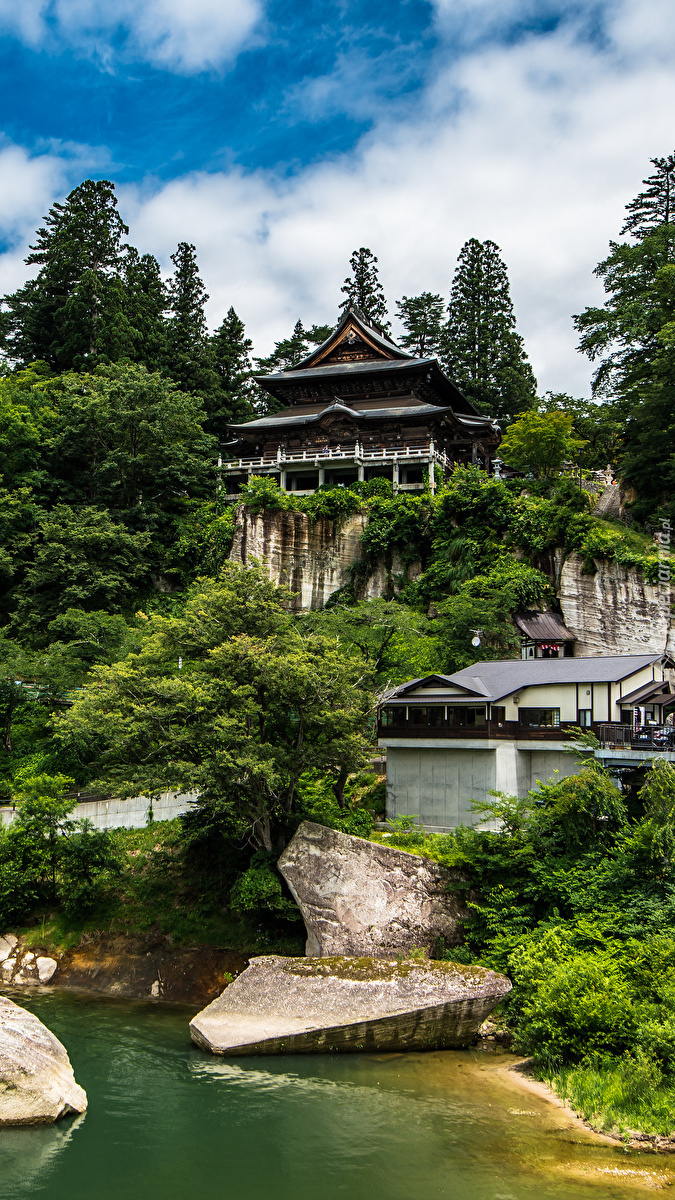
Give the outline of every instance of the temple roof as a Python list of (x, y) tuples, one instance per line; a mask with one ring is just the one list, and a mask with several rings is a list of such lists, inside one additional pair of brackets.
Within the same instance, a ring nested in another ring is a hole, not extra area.
[(302, 413), (289, 409), (281, 413), (272, 414), (238, 425), (228, 425), (231, 430), (262, 430), (281, 427), (285, 428), (305, 425), (319, 422), (328, 415), (343, 415), (359, 421), (440, 416), (453, 410), (449, 408), (423, 403), (365, 409), (354, 408), (337, 399), (317, 412)]
[(336, 327), (325, 341), (300, 362), (294, 370), (304, 370), (320, 364), (339, 348), (343, 342), (347, 351), (351, 343), (362, 343), (364, 348), (369, 348), (374, 358), (382, 356), (386, 359), (405, 359), (410, 360), (415, 357), (400, 347), (379, 327), (369, 322), (355, 305), (350, 304)]

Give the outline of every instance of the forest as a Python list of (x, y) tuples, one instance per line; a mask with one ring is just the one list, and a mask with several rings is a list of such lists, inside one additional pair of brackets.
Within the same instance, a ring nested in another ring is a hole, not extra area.
[[(594, 560), (611, 559), (658, 579), (657, 530), (675, 516), (675, 157), (656, 160), (597, 273), (606, 301), (575, 316), (580, 350), (596, 364), (592, 396), (540, 395), (510, 301), (507, 268), (494, 242), (466, 241), (446, 297), (424, 291), (388, 306), (372, 251), (355, 249), (341, 294), (386, 332), (397, 319), (400, 343), (419, 355), (436, 355), (468, 397), (502, 426), (501, 458), (515, 470), (507, 480), (461, 466), (432, 493), (396, 495), (384, 479), (293, 498), (267, 479), (253, 477), (239, 499), (251, 511), (300, 507), (312, 520), (366, 513), (362, 559), (325, 611), (292, 615), (288, 593), (270, 582), (262, 565), (245, 569), (228, 560), (237, 512), (220, 497), (217, 462), (229, 423), (263, 414), (268, 401), (255, 376), (297, 364), (330, 330), (298, 323), (267, 357), (258, 357), (234, 307), (214, 332), (206, 327), (206, 293), (193, 244), (179, 243), (167, 279), (154, 258), (131, 247), (111, 182), (87, 180), (49, 211), (26, 260), (31, 278), (2, 302), (0, 403), (0, 800), (16, 807), (16, 821), (0, 831), (0, 922), (67, 944), (84, 930), (160, 927), (168, 936), (255, 949), (300, 947), (299, 916), (273, 863), (304, 817), (368, 837), (383, 811), (383, 783), (372, 768), (375, 700), (390, 683), (518, 653), (513, 612), (555, 599), (555, 552), (578, 552), (592, 573)], [(517, 1040), (578, 1104), (661, 1130), (675, 1090), (675, 999), (672, 995), (675, 771), (660, 765), (627, 796), (582, 756), (578, 775), (545, 784), (524, 801), (495, 796), (502, 834), (461, 829), (440, 839), (401, 827), (395, 840), (460, 871), (473, 899), (463, 956), (509, 972), (517, 985), (506, 1017)], [(175, 788), (198, 796), (184, 818), (142, 831), (102, 831), (72, 817), (78, 793), (156, 796)], [(594, 518), (584, 478), (610, 466), (628, 499), (626, 523)], [(384, 560), (391, 594), (363, 601), (364, 576)], [(393, 574), (414, 556), (423, 569), (413, 581)], [(470, 643), (475, 625), (484, 635), (477, 651)]]

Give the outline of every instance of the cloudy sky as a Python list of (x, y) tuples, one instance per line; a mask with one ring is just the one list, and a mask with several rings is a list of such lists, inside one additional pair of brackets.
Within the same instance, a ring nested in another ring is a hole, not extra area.
[(508, 264), (517, 315), (541, 388), (587, 393), (591, 367), (576, 351), (571, 315), (601, 296), (592, 271), (621, 227), (623, 207), (649, 169), (649, 158), (675, 150), (675, 21), (665, 0), (332, 0), (0, 0), (0, 49), (4, 82), (0, 152), (0, 289), (5, 292), (23, 282), (25, 249), (48, 206), (87, 176), (113, 179), (133, 243), (156, 254), (165, 268), (178, 240), (195, 242), (210, 297), (209, 320), (215, 325), (233, 303), (262, 353), (288, 333), (299, 316), (307, 324), (334, 320), (351, 249), (366, 244), (377, 254), (388, 301), (425, 290), (448, 293), (459, 247), (470, 236), (497, 241)]

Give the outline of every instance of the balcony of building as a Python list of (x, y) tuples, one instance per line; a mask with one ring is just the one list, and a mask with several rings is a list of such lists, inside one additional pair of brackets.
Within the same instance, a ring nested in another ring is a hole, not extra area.
[(321, 486), (348, 486), (352, 483), (377, 478), (388, 478), (396, 491), (418, 492), (424, 489), (426, 471), (431, 489), (435, 490), (434, 466), (440, 466), (444, 472), (453, 470), (454, 461), (431, 440), (368, 448), (359, 443), (292, 450), (279, 446), (276, 453), (222, 460), (219, 464), (226, 499), (235, 500), (251, 475), (268, 475), (275, 478), (281, 488), (299, 495), (310, 495)]

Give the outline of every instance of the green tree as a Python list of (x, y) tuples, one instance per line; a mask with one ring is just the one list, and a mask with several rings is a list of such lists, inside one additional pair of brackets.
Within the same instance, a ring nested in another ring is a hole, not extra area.
[(51, 473), (62, 498), (70, 503), (105, 505), (134, 527), (157, 529), (160, 515), (181, 513), (188, 496), (206, 496), (214, 484), (215, 440), (203, 431), (203, 410), (200, 398), (185, 393), (159, 372), (150, 373), (141, 365), (127, 362), (99, 368), (91, 376), (65, 375), (59, 380), (55, 394), (59, 413), (51, 439)]
[(549, 391), (537, 401), (537, 410), (540, 415), (556, 412), (561, 412), (572, 416), (572, 433), (584, 443), (579, 452), (579, 461), (584, 468), (592, 470), (602, 470), (608, 465), (615, 466), (622, 449), (624, 422), (616, 405), (609, 401), (601, 402), (591, 399), (576, 398), (564, 393), (554, 393)]
[(371, 681), (376, 688), (401, 683), (408, 679), (429, 673), (441, 666), (433, 623), (410, 607), (396, 601), (378, 599), (347, 605), (340, 604), (302, 617), (302, 623), (327, 637), (334, 637), (344, 654), (355, 654), (363, 661), (364, 679)]
[(251, 361), (252, 341), (245, 336), (245, 325), (231, 306), (225, 317), (211, 339), (211, 353), (214, 369), (218, 379), (218, 391), (205, 397), (206, 418), (205, 429), (222, 440), (226, 440), (228, 422), (239, 423), (251, 419), (254, 415), (252, 404), (252, 366)]
[(345, 310), (351, 305), (355, 306), (367, 320), (387, 334), (390, 330), (386, 301), (383, 288), (379, 278), (378, 260), (368, 248), (362, 247), (352, 253), (350, 260), (352, 275), (346, 278), (341, 289), (346, 298), (340, 305), (340, 310)]
[(483, 412), (490, 414), (502, 425), (512, 421), (515, 415), (533, 407), (536, 394), (536, 381), (524, 349), (522, 339), (517, 332), (506, 267), (494, 242), (471, 238), (461, 249), (451, 291), (445, 335), (444, 361), (450, 374), (461, 390)]
[(359, 685), (360, 665), (340, 654), (333, 640), (301, 633), (286, 610), (288, 595), (270, 583), (261, 567), (245, 568), (228, 564), (217, 580), (199, 580), (190, 591), (184, 618), (150, 620), (142, 651), (110, 667), (99, 668), (93, 685), (82, 689), (61, 725), (61, 739), (81, 750), (116, 790), (153, 795), (175, 785), (199, 791), (196, 821), (212, 825), (218, 815), (228, 827), (266, 851), (283, 844), (294, 814), (298, 778), (308, 770), (317, 769), (337, 775), (364, 762), (364, 731), (370, 705), (368, 694)]
[(558, 473), (566, 461), (574, 463), (585, 442), (573, 435), (574, 418), (571, 414), (558, 411), (541, 414), (534, 412), (526, 412), (505, 431), (500, 447), (500, 452), (505, 461), (511, 466), (530, 473), (539, 479), (548, 480)]
[(400, 344), (420, 358), (439, 355), (443, 345), (444, 301), (441, 295), (424, 292), (417, 296), (411, 297), (404, 296), (401, 301), (396, 301), (397, 315), (405, 330), (405, 334), (398, 339)]
[(149, 584), (147, 554), (150, 534), (133, 533), (112, 519), (107, 510), (89, 506), (76, 509), (64, 504), (57, 504), (52, 511), (40, 517), (35, 542), (34, 557), (16, 594), (16, 607), (13, 619), (14, 626), (25, 637), (37, 637), (44, 641), (48, 623), (71, 608), (117, 612), (128, 606), (140, 589)]
[(126, 293), (126, 315), (130, 330), (130, 346), (128, 357), (143, 364), (150, 370), (156, 370), (164, 367), (167, 357), (167, 336), (166, 313), (168, 301), (166, 288), (161, 277), (160, 265), (151, 254), (140, 255), (135, 248), (127, 246), (123, 265), (123, 276)]
[(627, 215), (621, 231), (641, 240), (661, 226), (675, 224), (675, 155), (671, 154), (665, 157), (649, 159), (656, 170), (642, 182), (646, 189), (626, 205)]
[(113, 184), (108, 181), (86, 180), (69, 194), (64, 203), (58, 202), (52, 206), (26, 260), (26, 264), (40, 267), (37, 276), (12, 295), (6, 296), (3, 323), (5, 347), (11, 357), (23, 364), (43, 359), (55, 370), (90, 369), (102, 361), (114, 360), (130, 351), (131, 335), (126, 313), (126, 295), (122, 276), (124, 247), (121, 240), (129, 231), (118, 213)]
[(675, 223), (673, 219), (673, 155), (665, 159), (652, 160), (657, 169), (645, 182), (646, 190), (628, 204), (623, 230), (639, 240), (635, 242), (610, 242), (610, 254), (594, 271), (602, 279), (607, 297), (602, 307), (591, 307), (575, 317), (582, 351), (598, 364), (593, 380), (594, 394), (610, 397), (625, 426), (618, 473), (636, 492), (635, 515), (643, 520), (653, 520), (660, 510), (674, 514), (672, 480), (675, 467), (675, 428), (671, 420), (674, 372), (672, 327), (675, 319)]
[(214, 369), (205, 315), (205, 305), (209, 298), (199, 272), (195, 245), (181, 241), (171, 259), (174, 266), (174, 272), (168, 284), (167, 360), (169, 373), (184, 391), (209, 394), (218, 390), (218, 380)]

